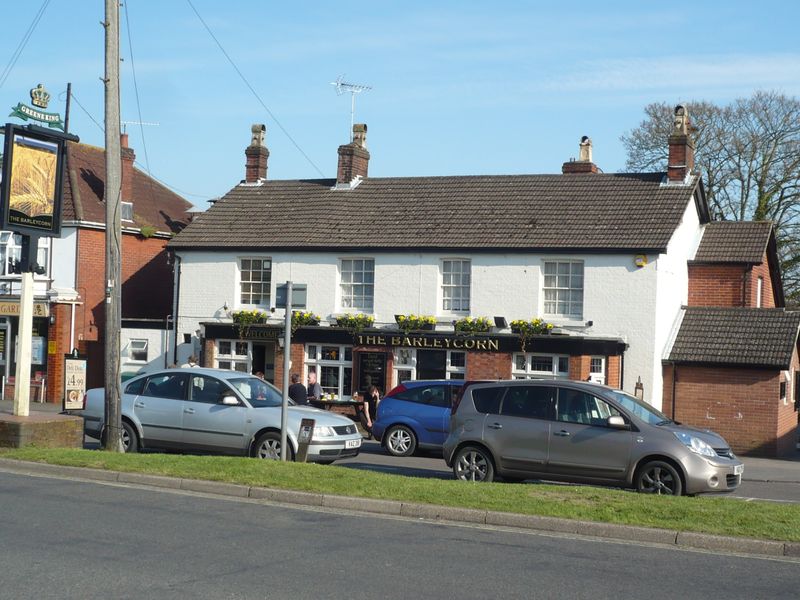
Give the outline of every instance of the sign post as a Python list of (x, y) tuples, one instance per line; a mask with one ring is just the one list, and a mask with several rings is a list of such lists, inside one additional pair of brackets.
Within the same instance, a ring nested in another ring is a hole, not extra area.
[(296, 462), (306, 462), (308, 453), (308, 448), (312, 440), (315, 423), (315, 419), (307, 419), (305, 418), (301, 420), (300, 430), (298, 437), (298, 452), (296, 458)]
[(298, 308), (305, 308), (306, 299), (305, 295), (306, 285), (301, 283), (296, 286), (299, 292), (297, 302), (293, 305), (293, 283), (288, 281), (284, 286), (277, 286), (276, 303), (277, 308), (285, 308), (284, 342), (283, 346), (284, 354), (284, 369), (282, 385), (283, 389), (281, 416), (281, 460), (286, 461), (288, 456), (287, 447), (288, 405), (289, 372), (291, 367), (291, 330), (292, 310), (294, 305)]

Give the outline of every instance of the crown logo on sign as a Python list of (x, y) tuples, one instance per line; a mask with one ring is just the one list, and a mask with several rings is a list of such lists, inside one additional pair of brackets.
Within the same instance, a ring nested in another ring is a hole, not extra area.
[(47, 108), (50, 99), (50, 95), (45, 89), (41, 83), (34, 88), (30, 90), (31, 101), (33, 105), (42, 108)]

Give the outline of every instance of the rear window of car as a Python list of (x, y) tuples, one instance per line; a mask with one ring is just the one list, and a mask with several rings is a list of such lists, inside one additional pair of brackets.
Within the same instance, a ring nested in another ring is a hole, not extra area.
[(480, 413), (491, 414), (498, 414), (499, 412), (501, 399), (505, 388), (500, 386), (495, 387), (489, 387), (473, 389), (472, 394), (473, 403), (476, 411)]
[(436, 384), (409, 388), (393, 396), (395, 399), (445, 408), (450, 408), (452, 399), (450, 392), (444, 384)]

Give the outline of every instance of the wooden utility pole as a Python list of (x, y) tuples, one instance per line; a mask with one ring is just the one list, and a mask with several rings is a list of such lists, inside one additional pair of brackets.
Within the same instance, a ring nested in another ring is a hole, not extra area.
[(121, 314), (121, 172), (119, 69), (119, 0), (105, 0), (105, 171), (104, 197), (106, 205), (106, 258), (105, 262), (106, 292), (104, 339), (105, 343), (105, 450), (122, 452), (120, 346)]

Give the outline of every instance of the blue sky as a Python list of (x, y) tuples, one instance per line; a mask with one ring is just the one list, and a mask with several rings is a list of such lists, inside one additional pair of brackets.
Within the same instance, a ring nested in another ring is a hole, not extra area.
[[(285, 179), (335, 176), (338, 145), (348, 142), (350, 96), (337, 96), (330, 82), (343, 73), (347, 80), (373, 86), (356, 99), (356, 121), (369, 124), (370, 176), (539, 173), (559, 173), (562, 162), (577, 155), (581, 135), (593, 138), (595, 162), (606, 172), (622, 170), (626, 158), (619, 137), (642, 120), (644, 104), (702, 99), (723, 103), (761, 88), (800, 96), (800, 47), (796, 34), (800, 5), (793, 2), (461, 2), (405, 0), (401, 2), (293, 2), (191, 0), (210, 28), (269, 109), (312, 162), (303, 156), (249, 91), (203, 27), (186, 0), (126, 0), (132, 45), (128, 41), (125, 8), (121, 8), (122, 119), (139, 121), (131, 68), (131, 46), (137, 78), (142, 120), (160, 125), (127, 128), (141, 168), (145, 167), (145, 146), (151, 172), (203, 209), (206, 199), (222, 195), (244, 177), (244, 153), (251, 123), (266, 123), (270, 179)], [(28, 89), (42, 81), (53, 96), (49, 110), (63, 112), (65, 83), (72, 82), (76, 100), (101, 124), (103, 116), (103, 0), (52, 0), (0, 93), (0, 103), (29, 102)], [(5, 67), (42, 2), (30, 0), (5, 11), (6, 34), (0, 40), (0, 66)], [(75, 102), (70, 127), (86, 143), (103, 146), (103, 132)]]

